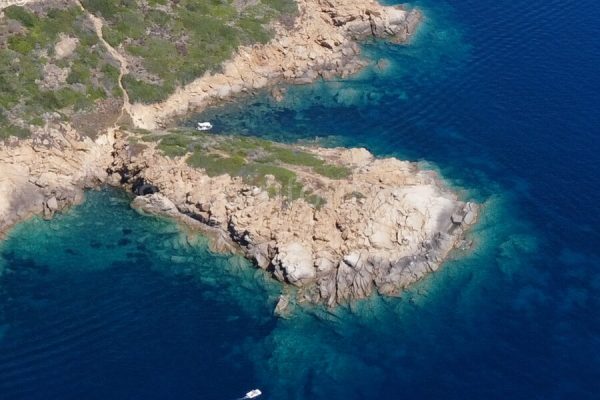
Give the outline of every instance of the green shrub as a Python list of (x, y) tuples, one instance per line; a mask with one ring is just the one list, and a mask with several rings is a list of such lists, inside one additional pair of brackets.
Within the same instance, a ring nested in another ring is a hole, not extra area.
[(134, 39), (139, 39), (144, 37), (146, 29), (143, 16), (138, 10), (125, 10), (118, 14), (117, 24), (114, 24), (114, 29), (118, 31), (122, 36)]
[(270, 32), (265, 29), (264, 24), (260, 21), (253, 18), (243, 18), (238, 21), (238, 26), (244, 33), (243, 38), (245, 43), (266, 43), (270, 40), (271, 36)]
[(37, 126), (44, 126), (45, 122), (43, 118), (39, 116), (34, 116), (36, 117), (31, 118), (30, 123)]
[(274, 146), (270, 150), (272, 157), (281, 162), (286, 164), (311, 167), (322, 165), (323, 161), (315, 156), (309, 153), (303, 151), (285, 147)]
[(313, 167), (314, 172), (331, 179), (342, 179), (347, 178), (350, 174), (350, 170), (344, 166), (340, 166), (328, 164), (324, 164)]
[(13, 36), (8, 39), (8, 44), (10, 49), (25, 55), (29, 53), (35, 49), (35, 43), (30, 36), (18, 35), (17, 36)]
[(172, 158), (175, 157), (182, 156), (188, 153), (188, 149), (180, 146), (164, 144), (160, 144), (159, 149), (167, 156)]
[(30, 137), (31, 133), (29, 129), (10, 124), (0, 124), (0, 139), (7, 139), (12, 136), (16, 137), (20, 139), (24, 139)]
[(130, 99), (134, 102), (139, 102), (148, 104), (158, 102), (163, 100), (169, 95), (169, 88), (164, 87), (147, 83), (136, 79), (128, 73), (123, 80), (123, 84), (129, 95)]
[(304, 186), (298, 181), (296, 173), (284, 167), (268, 164), (259, 164), (255, 163), (249, 165), (244, 172), (245, 172), (244, 177), (247, 182), (262, 187), (267, 187), (266, 175), (272, 175), (281, 188), (273, 193), (273, 189), (269, 190), (271, 194), (279, 194), (291, 200), (298, 199), (304, 197)]
[(305, 196), (305, 200), (310, 204), (314, 206), (318, 209), (320, 209), (326, 202), (326, 200), (320, 196), (314, 194), (310, 194)]
[(109, 79), (114, 82), (117, 82), (119, 78), (120, 74), (120, 69), (110, 64), (105, 64), (102, 68), (101, 70), (107, 79)]
[(227, 174), (231, 176), (240, 176), (245, 165), (245, 160), (241, 157), (237, 156), (229, 157), (223, 157), (213, 154), (207, 154), (203, 149), (197, 149), (187, 160), (188, 165), (197, 168), (204, 169), (207, 175), (212, 176), (217, 176)]
[(54, 97), (55, 103), (58, 109), (64, 108), (73, 105), (83, 98), (84, 96), (83, 94), (74, 90), (70, 88), (62, 88), (58, 90), (53, 92), (48, 95)]
[(103, 25), (102, 31), (103, 37), (107, 43), (114, 47), (118, 47), (126, 38), (126, 36), (117, 30), (112, 28), (105, 25), (104, 27)]
[(75, 63), (71, 66), (71, 70), (67, 78), (67, 83), (71, 84), (80, 83), (84, 84), (88, 82), (90, 78), (91, 73), (90, 72), (90, 68), (84, 64), (80, 63)]
[(282, 14), (295, 14), (298, 10), (296, 1), (292, 0), (261, 0), (261, 3), (277, 11)]
[(35, 26), (39, 19), (32, 13), (27, 10), (21, 6), (17, 6), (13, 5), (8, 7), (4, 9), (5, 16), (11, 19), (16, 20), (22, 23), (26, 27), (31, 27)]
[(156, 135), (151, 135), (149, 131), (145, 131), (144, 133), (137, 132), (143, 135), (142, 140), (145, 141), (153, 141), (160, 140), (158, 147), (164, 154), (170, 157), (182, 156), (189, 152), (189, 149), (192, 139), (184, 135), (176, 133), (162, 136)]

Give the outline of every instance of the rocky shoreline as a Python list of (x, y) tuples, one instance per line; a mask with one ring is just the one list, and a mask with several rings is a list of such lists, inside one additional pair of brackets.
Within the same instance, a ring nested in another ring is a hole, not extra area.
[(240, 251), (259, 267), (268, 271), (278, 280), (297, 287), (299, 300), (331, 306), (366, 297), (375, 292), (391, 296), (439, 268), (453, 248), (468, 247), (464, 232), (476, 221), (478, 208), (475, 204), (462, 202), (444, 186), (434, 172), (421, 170), (415, 164), (391, 158), (377, 159), (365, 149), (322, 148), (293, 146), (288, 149), (307, 152), (330, 164), (345, 168), (350, 172), (346, 177), (332, 179), (301, 167), (293, 168), (304, 187), (323, 201), (316, 206), (303, 198), (291, 199), (283, 191), (274, 195), (264, 187), (249, 184), (239, 177), (227, 175), (209, 176), (204, 169), (191, 167), (183, 157), (168, 158), (153, 144), (140, 146), (129, 142), (130, 133), (120, 132), (81, 142), (73, 130), (44, 143), (33, 142), (0, 148), (0, 190), (7, 194), (0, 205), (0, 233), (17, 222), (37, 213), (49, 219), (55, 213), (81, 201), (84, 189), (110, 184), (136, 194), (131, 206), (145, 213), (173, 218), (203, 232), (212, 239), (213, 248), (218, 251)]
[(84, 190), (94, 188), (105, 183), (108, 177), (106, 167), (112, 160), (111, 154), (114, 142), (114, 133), (101, 135), (95, 140), (81, 136), (74, 130), (61, 125), (53, 127), (48, 126), (32, 139), (10, 141), (0, 148), (0, 238), (15, 224), (34, 215), (42, 215), (46, 218), (50, 218), (56, 213), (84, 200)]
[(348, 168), (351, 174), (341, 179), (332, 179), (305, 171), (302, 177), (303, 184), (325, 201), (318, 207), (302, 199), (291, 201), (283, 195), (272, 196), (263, 188), (246, 184), (241, 178), (227, 175), (209, 177), (204, 170), (191, 167), (180, 158), (167, 158), (151, 146), (138, 153), (122, 140), (116, 142), (115, 159), (109, 171), (114, 174), (112, 181), (119, 181), (131, 191), (139, 192), (131, 206), (146, 213), (168, 216), (209, 231), (217, 250), (239, 249), (259, 267), (268, 271), (279, 281), (297, 286), (299, 300), (331, 306), (370, 296), (374, 292), (386, 295), (393, 295), (437, 269), (453, 248), (469, 246), (464, 236), (466, 230), (476, 221), (478, 208), (475, 204), (462, 202), (442, 184), (434, 172), (421, 170), (415, 164), (391, 158), (378, 159), (364, 149), (301, 147), (330, 163)]
[(241, 47), (233, 59), (224, 65), (221, 73), (207, 74), (179, 89), (163, 102), (155, 104), (133, 104), (127, 108), (136, 127), (147, 129), (155, 129), (169, 125), (173, 119), (202, 109), (213, 102), (238, 94), (279, 84), (307, 84), (319, 79), (327, 80), (337, 76), (346, 77), (359, 71), (367, 64), (361, 57), (359, 43), (368, 38), (381, 38), (400, 43), (407, 43), (418, 27), (424, 15), (417, 9), (407, 9), (403, 6), (384, 6), (373, 0), (297, 0), (299, 12), (292, 29), (277, 24), (275, 38), (267, 44)]
[[(224, 66), (224, 73), (207, 75), (182, 88), (163, 103), (150, 105), (130, 104), (126, 91), (117, 123), (93, 136), (85, 135), (60, 118), (45, 118), (42, 126), (30, 126), (32, 137), (27, 139), (8, 138), (0, 148), (0, 236), (19, 221), (38, 214), (47, 218), (83, 200), (84, 190), (110, 185), (128, 190), (136, 195), (131, 205), (141, 212), (172, 218), (198, 229), (212, 238), (212, 246), (219, 251), (240, 251), (279, 281), (297, 287), (297, 300), (334, 306), (377, 293), (393, 295), (437, 269), (454, 248), (468, 246), (463, 234), (476, 221), (478, 206), (461, 201), (443, 185), (435, 173), (419, 169), (415, 164), (394, 159), (377, 159), (365, 149), (347, 149), (244, 142), (244, 156), (226, 153), (224, 143), (213, 137), (216, 147), (204, 146), (192, 131), (174, 138), (173, 145), (160, 148), (169, 133), (155, 128), (172, 123), (172, 119), (234, 94), (283, 82), (302, 83), (354, 73), (363, 66), (357, 41), (369, 37), (383, 37), (402, 42), (408, 41), (422, 17), (419, 11), (381, 5), (371, 0), (298, 0), (300, 13), (292, 30), (277, 26), (277, 37), (266, 44), (240, 49), (235, 58)], [(95, 31), (110, 56), (120, 63), (119, 88), (128, 64), (102, 37), (102, 20), (89, 14)], [(139, 128), (152, 129), (159, 141), (140, 143)], [(283, 296), (276, 310), (284, 314), (291, 299)], [(118, 126), (128, 121), (134, 125), (132, 129)], [(221, 164), (234, 168), (230, 171), (220, 170)]]

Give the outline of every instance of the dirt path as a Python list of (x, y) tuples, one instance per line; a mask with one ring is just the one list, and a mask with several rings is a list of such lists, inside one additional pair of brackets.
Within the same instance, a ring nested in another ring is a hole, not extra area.
[(241, 92), (258, 90), (282, 82), (304, 84), (320, 79), (330, 79), (336, 76), (344, 77), (357, 72), (364, 67), (366, 62), (360, 57), (360, 49), (356, 39), (374, 36), (391, 39), (397, 42), (407, 42), (421, 20), (421, 14), (417, 9), (407, 10), (397, 6), (383, 6), (376, 0), (296, 0), (299, 11), (293, 29), (276, 23), (274, 36), (269, 43), (240, 47), (231, 59), (222, 65), (221, 72), (207, 73), (184, 86), (178, 88), (164, 101), (151, 104), (134, 103), (129, 110), (134, 125), (139, 128), (155, 129), (170, 125), (173, 119), (198, 110), (220, 99), (228, 98)]
[[(103, 20), (89, 12), (79, 0), (74, 0), (92, 23), (99, 39), (108, 51), (120, 63), (118, 84), (123, 94), (123, 104), (119, 117), (111, 131), (115, 130), (123, 119), (127, 118), (138, 128), (155, 129), (166, 125), (175, 118), (200, 109), (213, 102), (244, 91), (261, 89), (279, 82), (292, 83), (308, 83), (318, 79), (329, 79), (335, 76), (347, 76), (360, 70), (366, 63), (361, 58), (356, 38), (375, 36), (406, 42), (419, 24), (422, 16), (418, 10), (406, 10), (400, 7), (380, 5), (377, 0), (329, 0), (325, 7), (320, 0), (297, 0), (299, 11), (298, 18), (293, 28), (276, 25), (274, 38), (266, 44), (240, 47), (231, 60), (223, 64), (222, 72), (205, 74), (188, 84), (179, 88), (164, 101), (152, 104), (132, 103), (123, 84), (123, 77), (129, 72), (126, 58), (105, 40), (102, 32)], [(41, 0), (0, 0), (0, 9), (15, 4), (22, 5)]]
[[(102, 20), (86, 10), (80, 0), (75, 0), (76, 3), (85, 14), (88, 19), (92, 22), (97, 36), (101, 42), (112, 56), (114, 58), (119, 62), (119, 73), (118, 84), (123, 94), (123, 105), (119, 116), (115, 125), (112, 130), (116, 129), (118, 123), (126, 114), (131, 115), (130, 109), (131, 107), (129, 96), (122, 83), (124, 77), (128, 71), (128, 64), (126, 59), (113, 47), (107, 42), (105, 40), (102, 32), (103, 24)], [(14, 5), (22, 6), (40, 0), (0, 0), (0, 11), (7, 7)]]
[(130, 115), (130, 108), (131, 106), (129, 96), (123, 85), (123, 77), (128, 73), (128, 64), (126, 59), (113, 47), (104, 39), (102, 30), (103, 28), (103, 21), (99, 18), (88, 11), (79, 0), (75, 1), (87, 17), (93, 24), (96, 34), (100, 41), (105, 47), (113, 58), (115, 58), (119, 63), (119, 73), (118, 84), (123, 94), (123, 104), (121, 111), (113, 130), (117, 128), (118, 123), (126, 114)]

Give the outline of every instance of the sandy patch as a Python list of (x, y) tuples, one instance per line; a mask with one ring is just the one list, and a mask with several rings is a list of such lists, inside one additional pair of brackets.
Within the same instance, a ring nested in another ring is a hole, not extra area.
[(59, 41), (55, 46), (55, 55), (56, 59), (62, 59), (71, 56), (75, 50), (79, 42), (78, 38), (66, 36), (61, 35), (61, 39)]

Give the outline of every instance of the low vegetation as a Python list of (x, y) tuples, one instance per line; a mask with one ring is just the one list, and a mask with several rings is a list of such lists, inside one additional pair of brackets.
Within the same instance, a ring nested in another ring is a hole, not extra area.
[[(51, 0), (46, 2), (36, 2), (23, 6), (14, 5), (4, 9), (0, 24), (0, 140), (12, 136), (21, 138), (29, 136), (34, 126), (42, 126), (49, 120), (77, 120), (85, 128), (82, 133), (97, 132), (114, 123), (119, 114), (123, 94), (118, 84), (120, 66), (100, 42), (90, 20), (75, 0)], [(132, 101), (148, 103), (162, 100), (174, 91), (177, 86), (184, 85), (208, 71), (216, 70), (240, 45), (267, 42), (272, 35), (271, 22), (290, 18), (297, 12), (295, 0), (81, 0), (84, 9), (104, 19), (103, 35), (106, 40), (129, 58), (129, 73), (122, 79)], [(175, 155), (182, 151), (177, 144), (165, 145), (165, 152)], [(90, 118), (83, 118), (89, 112)]]
[(317, 174), (332, 179), (342, 179), (348, 177), (350, 173), (349, 169), (343, 166), (328, 163), (310, 152), (260, 139), (238, 136), (216, 136), (188, 130), (178, 130), (165, 134), (146, 132), (137, 133), (144, 142), (156, 141), (160, 150), (166, 155), (172, 157), (187, 156), (186, 161), (190, 166), (203, 169), (210, 176), (217, 176), (225, 174), (235, 177), (241, 177), (245, 182), (267, 189), (271, 195), (279, 194), (289, 199), (303, 198), (316, 206), (322, 205), (324, 200), (303, 185), (298, 175), (303, 172)]
[[(36, 8), (35, 12), (20, 6), (7, 7), (4, 11), (4, 17), (0, 19), (0, 116), (0, 138), (5, 138), (12, 135), (21, 138), (29, 136), (30, 125), (44, 125), (43, 114), (53, 113), (63, 119), (76, 113), (93, 112), (99, 102), (115, 96), (120, 96), (114, 62), (99, 43), (94, 31), (84, 14), (77, 6), (57, 2), (53, 5), (42, 5)], [(73, 43), (73, 49), (57, 55), (57, 44), (66, 38)]]
[(150, 1), (134, 0), (82, 0), (83, 5), (90, 11), (107, 21), (102, 35), (113, 47), (123, 49), (133, 61), (134, 67), (124, 80), (125, 87), (134, 102), (152, 103), (165, 99), (178, 86), (186, 84), (208, 71), (217, 69), (241, 44), (266, 43), (272, 35), (268, 24), (276, 19), (297, 13), (295, 0), (267, 0), (245, 1), (221, 0), (181, 0), (177, 1), (157, 0)]

